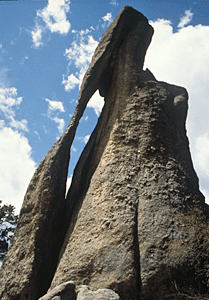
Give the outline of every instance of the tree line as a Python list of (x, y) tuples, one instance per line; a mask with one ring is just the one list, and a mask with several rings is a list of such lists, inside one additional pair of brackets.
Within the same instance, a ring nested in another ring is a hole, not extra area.
[(7, 254), (10, 245), (10, 241), (14, 232), (15, 228), (17, 224), (18, 217), (19, 216), (15, 215), (15, 208), (14, 206), (10, 204), (2, 205), (2, 200), (0, 200), (0, 262), (2, 261)]

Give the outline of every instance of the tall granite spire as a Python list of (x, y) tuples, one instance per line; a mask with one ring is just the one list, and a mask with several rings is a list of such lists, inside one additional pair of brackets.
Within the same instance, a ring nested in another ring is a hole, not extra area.
[[(103, 35), (94, 54), (89, 68), (85, 74), (75, 112), (68, 127), (61, 137), (50, 150), (37, 169), (28, 187), (21, 211), (19, 221), (8, 254), (3, 263), (0, 273), (0, 297), (4, 300), (36, 300), (43, 295), (42, 300), (81, 299), (119, 299), (124, 300), (178, 298), (187, 293), (193, 296), (199, 293), (207, 293), (208, 277), (208, 268), (207, 261), (209, 246), (207, 241), (208, 227), (208, 208), (198, 186), (198, 179), (192, 165), (185, 125), (188, 96), (184, 88), (157, 81), (149, 70), (143, 71), (144, 58), (152, 37), (153, 29), (143, 15), (130, 7), (125, 6)], [(67, 174), (71, 145), (80, 119), (90, 98), (98, 88), (105, 100), (105, 104), (96, 126), (75, 168), (71, 186), (65, 199)]]

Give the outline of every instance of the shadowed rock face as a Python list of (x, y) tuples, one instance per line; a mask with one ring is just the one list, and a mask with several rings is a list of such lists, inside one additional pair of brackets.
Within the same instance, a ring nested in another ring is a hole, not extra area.
[[(36, 300), (43, 295), (43, 299), (119, 299), (123, 300), (150, 299), (161, 299), (186, 290), (193, 293), (207, 293), (208, 268), (206, 259), (209, 247), (207, 242), (208, 230), (208, 210), (198, 186), (198, 179), (192, 165), (185, 128), (188, 95), (184, 88), (157, 81), (149, 70), (142, 71), (145, 54), (151, 40), (153, 30), (144, 16), (132, 8), (125, 6), (104, 34), (96, 50), (89, 68), (85, 74), (74, 115), (68, 127), (61, 137), (50, 150), (37, 169), (28, 187), (21, 211), (19, 221), (7, 256), (3, 263), (0, 273), (0, 298), (6, 300)], [(71, 186), (65, 200), (65, 194), (70, 148), (80, 119), (89, 99), (98, 88), (105, 100), (105, 104), (97, 124), (83, 152), (75, 169)], [(77, 288), (74, 292), (74, 283)]]

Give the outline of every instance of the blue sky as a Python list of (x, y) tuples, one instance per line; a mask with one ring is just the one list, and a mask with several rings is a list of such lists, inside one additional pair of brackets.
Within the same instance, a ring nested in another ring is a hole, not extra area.
[[(194, 2), (189, 0), (185, 1), (166, 1), (142, 0), (138, 1), (108, 0), (73, 0), (69, 1), (57, 0), (53, 1), (0, 1), (0, 162), (0, 198), (5, 203), (13, 204), (19, 212), (27, 186), (35, 169), (51, 147), (67, 126), (74, 111), (82, 78), (89, 64), (93, 53), (103, 33), (124, 5), (130, 5), (144, 14), (155, 29), (155, 33), (146, 57), (145, 64), (153, 73), (157, 79), (186, 87), (189, 93), (189, 112), (187, 122), (187, 128), (194, 165), (200, 180), (200, 186), (209, 203), (209, 127), (208, 123), (209, 107), (208, 101), (209, 55), (209, 1), (203, 0)], [(96, 123), (103, 104), (103, 99), (96, 93), (90, 101), (79, 126), (71, 152), (71, 160), (69, 170), (69, 178), (84, 146)]]

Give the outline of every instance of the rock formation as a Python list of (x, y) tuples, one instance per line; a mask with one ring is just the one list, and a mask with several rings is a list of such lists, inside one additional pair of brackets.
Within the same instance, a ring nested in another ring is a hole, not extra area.
[[(144, 58), (152, 37), (153, 30), (144, 16), (132, 8), (125, 6), (104, 34), (93, 56), (91, 64), (84, 77), (75, 112), (68, 127), (61, 137), (50, 150), (37, 169), (28, 187), (20, 214), (19, 221), (8, 254), (3, 263), (0, 273), (0, 296), (2, 300), (58, 300), (119, 299), (123, 300), (152, 299), (182, 299), (184, 293), (193, 296), (208, 293), (208, 257), (209, 252), (208, 231), (208, 208), (198, 186), (198, 179), (192, 165), (185, 127), (188, 95), (184, 88), (157, 81), (149, 70), (143, 71)], [(79, 121), (89, 100), (97, 89), (105, 99), (105, 104), (96, 126), (75, 168), (71, 186), (65, 199), (67, 173), (71, 146)]]

